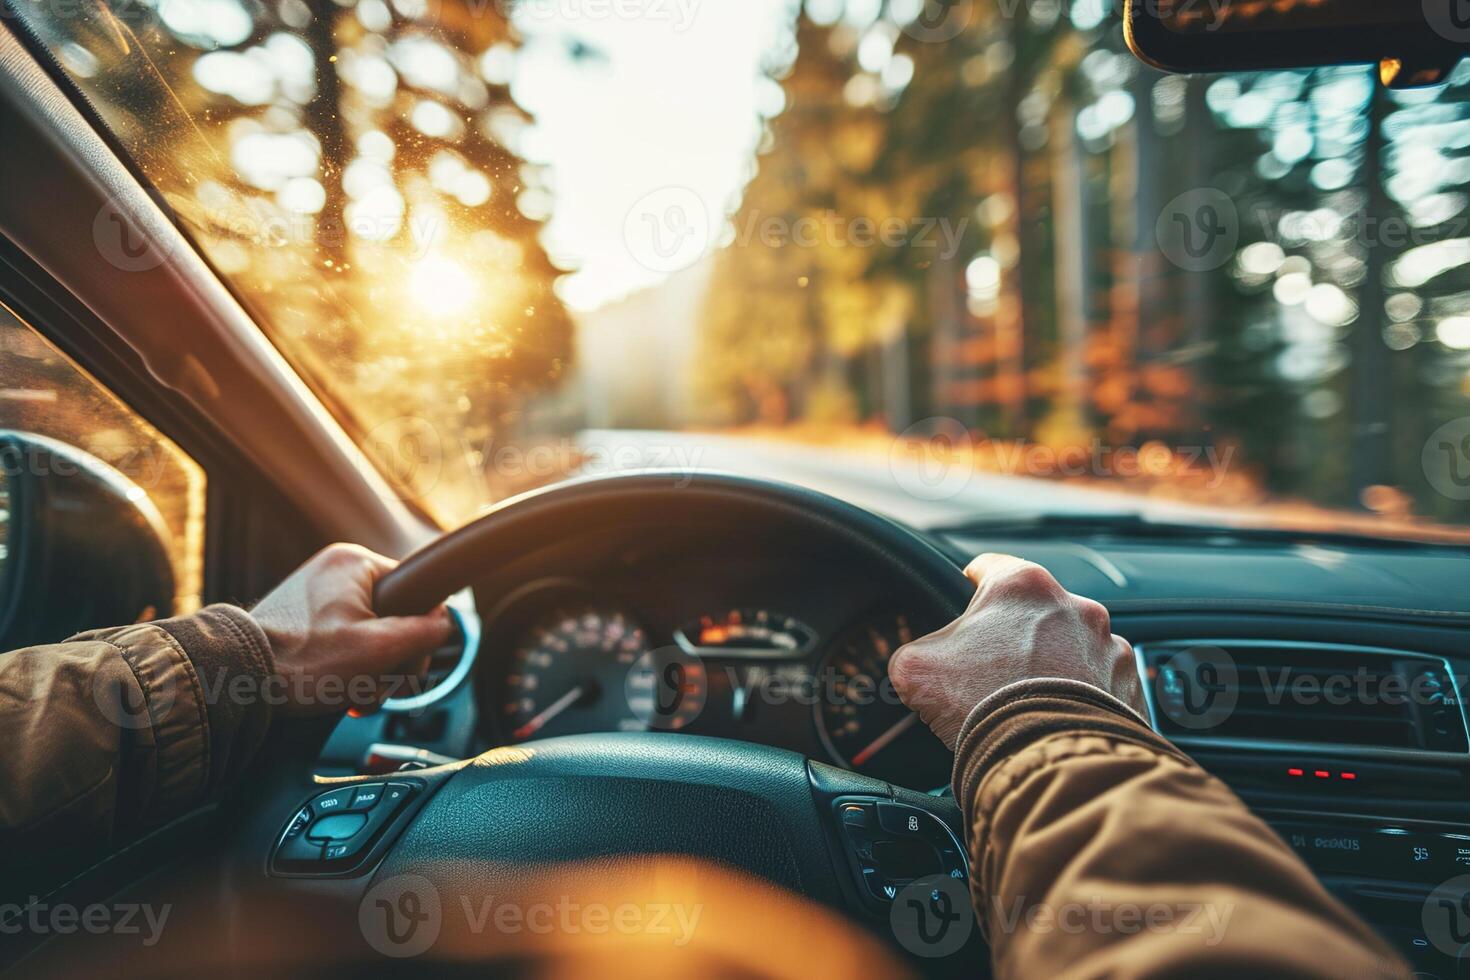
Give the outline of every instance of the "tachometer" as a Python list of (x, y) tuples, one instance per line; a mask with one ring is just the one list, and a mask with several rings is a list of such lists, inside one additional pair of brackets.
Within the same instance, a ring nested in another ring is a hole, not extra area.
[(823, 662), (817, 677), (816, 724), (821, 741), (836, 763), (845, 767), (914, 788), (930, 788), (948, 783), (950, 759), (942, 744), (898, 698), (888, 677), (887, 664), (894, 651), (914, 637), (908, 617), (900, 613), (869, 618), (839, 637)]
[(645, 631), (630, 614), (614, 608), (589, 605), (553, 610), (522, 633), (511, 654), (502, 713), (507, 733), (513, 741), (586, 732), (644, 730), (649, 726), (629, 707), (624, 685), (631, 669), (651, 650)]

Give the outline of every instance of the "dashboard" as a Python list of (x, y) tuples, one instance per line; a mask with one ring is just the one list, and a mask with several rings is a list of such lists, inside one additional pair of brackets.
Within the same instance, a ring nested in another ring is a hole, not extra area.
[[(1458, 686), (1470, 672), (1470, 554), (1459, 550), (1332, 541), (1247, 540), (1226, 535), (976, 534), (935, 537), (958, 561), (987, 550), (1014, 553), (1046, 565), (1068, 589), (1105, 602), (1117, 631), (1135, 644), (1155, 726), (1226, 783), (1351, 906), (1425, 974), (1456, 975), (1427, 914), (1435, 887), (1470, 870), (1470, 732)], [(704, 734), (779, 746), (914, 790), (937, 792), (948, 783), (952, 756), (893, 696), (885, 664), (899, 644), (942, 626), (947, 617), (909, 583), (883, 577), (846, 554), (804, 551), (754, 528), (614, 529), (555, 544), (486, 574), (473, 586), (482, 630), (470, 679), (424, 711), (353, 720), (339, 728), (322, 763), (356, 773), (373, 743), (406, 743), (458, 759), (486, 748), (576, 732), (650, 730)], [(1366, 720), (1306, 703), (1251, 704), (1227, 725), (1201, 732), (1175, 722), (1162, 678), (1200, 646), (1222, 651), (1241, 669), (1241, 697), (1250, 697), (1245, 674), (1311, 676), (1328, 669), (1442, 689), (1428, 709), (1381, 709)]]
[[(1470, 873), (1470, 757), (1463, 688), (1470, 671), (1470, 551), (1334, 541), (1305, 542), (1182, 535), (1151, 540), (1101, 534), (1046, 539), (976, 535), (952, 540), (956, 552), (988, 550), (1015, 552), (1049, 567), (1070, 590), (1095, 597), (1110, 608), (1114, 629), (1135, 644), (1153, 726), (1230, 787), (1316, 872), (1328, 890), (1353, 909), (1424, 977), (1466, 976), (1458, 933), (1470, 918), (1447, 914), (1445, 884)], [(1232, 710), (1226, 715), (1190, 715), (1177, 709), (1200, 680), (1213, 681)], [(1193, 668), (1175, 685), (1180, 666)]]
[(528, 583), (499, 602), (483, 622), (483, 649), (490, 653), (475, 676), (480, 736), (489, 745), (505, 745), (551, 736), (609, 731), (665, 731), (739, 739), (786, 748), (849, 769), (927, 789), (947, 785), (951, 763), (943, 746), (898, 699), (887, 673), (887, 661), (900, 646), (927, 630), (921, 616), (842, 566), (819, 561), (794, 567), (750, 555), (660, 565), (619, 583), (557, 576)]
[[(841, 550), (821, 550), (766, 529), (689, 526), (610, 528), (569, 541), (552, 541), (473, 582), (472, 651), (446, 647), (427, 694), (388, 705), (389, 711), (343, 723), (325, 748), (322, 772), (336, 774), (389, 770), (418, 751), (427, 762), (563, 735), (605, 732), (669, 732), (735, 739), (789, 749), (819, 761), (922, 791), (940, 791), (949, 784), (953, 756), (896, 696), (886, 667), (898, 647), (949, 622), (934, 596)], [(455, 676), (472, 657), (473, 664), (461, 684)]]

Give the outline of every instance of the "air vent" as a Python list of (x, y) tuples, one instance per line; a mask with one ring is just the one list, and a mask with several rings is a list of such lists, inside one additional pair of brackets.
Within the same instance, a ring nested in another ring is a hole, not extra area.
[(1400, 750), (1462, 753), (1467, 751), (1467, 729), (1452, 671), (1444, 659), (1421, 654), (1341, 645), (1244, 641), (1199, 641), (1144, 646), (1138, 650), (1154, 724), (1160, 732), (1181, 742), (1252, 745), (1324, 745)]

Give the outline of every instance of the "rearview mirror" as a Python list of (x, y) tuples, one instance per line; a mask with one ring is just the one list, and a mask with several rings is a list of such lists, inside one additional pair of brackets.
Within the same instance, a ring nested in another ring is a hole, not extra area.
[(1201, 0), (1125, 0), (1125, 35), (1130, 48), (1142, 61), (1172, 72), (1216, 72), (1379, 62), (1384, 83), (1396, 86), (1431, 84), (1441, 81), (1470, 45), (1470, 3), (1461, 0)]
[(0, 429), (0, 650), (56, 641), (83, 630), (172, 614), (175, 585), (167, 548), (168, 530), (148, 496), (124, 475), (88, 453), (59, 441), (30, 433)]

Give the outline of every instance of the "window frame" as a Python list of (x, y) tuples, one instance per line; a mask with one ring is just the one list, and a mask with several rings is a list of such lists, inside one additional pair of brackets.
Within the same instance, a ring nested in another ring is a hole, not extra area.
[(260, 596), (326, 540), (237, 449), (227, 433), (179, 394), (154, 379), (139, 355), (5, 236), (0, 235), (0, 299), (33, 330), (83, 369), (128, 410), (159, 431), (204, 471), (206, 481), (201, 599), (204, 604), (221, 601), (249, 602)]

